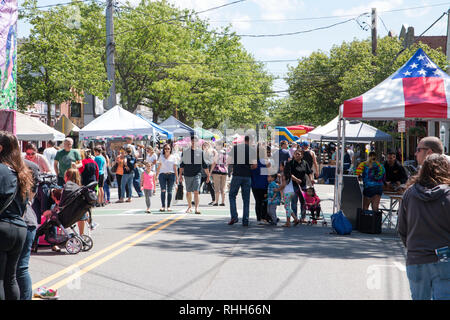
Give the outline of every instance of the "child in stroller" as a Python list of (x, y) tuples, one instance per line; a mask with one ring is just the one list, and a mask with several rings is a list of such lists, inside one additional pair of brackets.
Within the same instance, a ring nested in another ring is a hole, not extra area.
[[(309, 223), (307, 224), (317, 224), (317, 220), (320, 220), (321, 211), (320, 200), (315, 191), (314, 187), (307, 187), (306, 192), (302, 191), (305, 200), (306, 206), (306, 210), (309, 210), (311, 213), (311, 219)], [(325, 219), (322, 223), (322, 225), (326, 225)]]
[[(40, 236), (45, 235), (45, 240), (52, 245), (64, 245), (68, 253), (75, 254), (82, 250), (87, 251), (91, 249), (93, 245), (92, 239), (87, 235), (80, 235), (74, 230), (75, 223), (81, 219), (87, 210), (95, 205), (97, 198), (94, 189), (98, 182), (94, 182), (86, 186), (79, 186), (75, 183), (68, 181), (64, 187), (60, 201), (53, 209), (45, 212), (47, 219), (37, 230), (34, 245), (34, 252), (38, 251), (37, 240)], [(55, 232), (55, 227), (60, 227), (64, 234), (58, 236)], [(71, 234), (64, 228), (70, 228), (72, 232)]]
[[(57, 213), (57, 208), (59, 205), (61, 199), (62, 193), (62, 189), (60, 188), (53, 188), (55, 189), (51, 189), (50, 196), (54, 203), (51, 207), (51, 209), (49, 210), (44, 211), (42, 215), (47, 219), (45, 220), (51, 219), (51, 216), (55, 213)], [(53, 239), (56, 237), (57, 233), (57, 228), (58, 227), (54, 226), (49, 229), (48, 233), (48, 237)], [(55, 244), (52, 247), (52, 251), (59, 252), (62, 250)]]

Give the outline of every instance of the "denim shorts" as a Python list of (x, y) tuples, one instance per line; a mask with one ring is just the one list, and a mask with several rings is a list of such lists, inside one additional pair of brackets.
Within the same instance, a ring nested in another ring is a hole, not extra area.
[(193, 192), (198, 191), (200, 190), (201, 180), (201, 174), (199, 174), (193, 177), (185, 176), (186, 190), (188, 192)]
[(363, 194), (364, 196), (368, 198), (371, 198), (377, 195), (379, 195), (381, 196), (383, 192), (383, 188), (380, 184), (380, 186), (376, 186), (365, 188), (364, 187)]

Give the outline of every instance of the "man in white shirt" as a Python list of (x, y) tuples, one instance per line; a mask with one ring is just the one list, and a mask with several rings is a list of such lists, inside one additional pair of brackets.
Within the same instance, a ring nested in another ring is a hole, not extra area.
[(49, 168), (52, 174), (55, 174), (54, 166), (54, 162), (56, 155), (57, 151), (58, 151), (55, 147), (55, 142), (50, 140), (50, 141), (47, 142), (48, 147), (44, 150), (43, 155), (46, 159), (49, 164)]

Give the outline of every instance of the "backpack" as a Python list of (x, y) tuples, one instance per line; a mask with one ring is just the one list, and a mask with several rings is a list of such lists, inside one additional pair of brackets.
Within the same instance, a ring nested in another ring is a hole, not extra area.
[(333, 229), (335, 230), (337, 234), (342, 235), (347, 235), (351, 234), (352, 230), (352, 225), (348, 219), (345, 216), (342, 211), (339, 211), (331, 216), (331, 220)]

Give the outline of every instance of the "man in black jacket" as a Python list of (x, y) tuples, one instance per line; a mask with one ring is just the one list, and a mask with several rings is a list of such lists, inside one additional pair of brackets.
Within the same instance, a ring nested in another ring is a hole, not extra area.
[(408, 179), (408, 176), (404, 167), (400, 163), (400, 162), (396, 160), (396, 155), (394, 151), (389, 151), (387, 157), (387, 161), (384, 162), (384, 166), (386, 171), (385, 189), (394, 191), (401, 185), (406, 183)]

